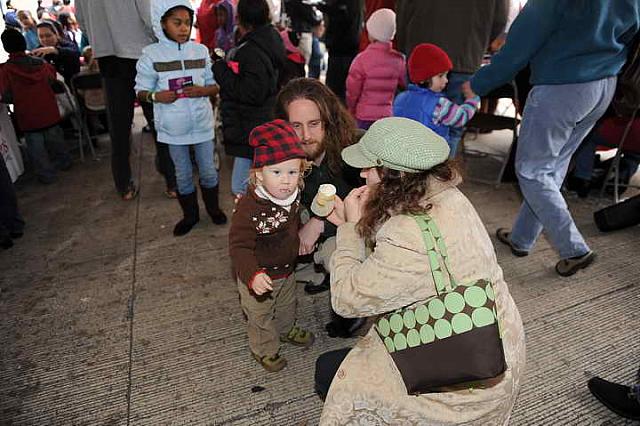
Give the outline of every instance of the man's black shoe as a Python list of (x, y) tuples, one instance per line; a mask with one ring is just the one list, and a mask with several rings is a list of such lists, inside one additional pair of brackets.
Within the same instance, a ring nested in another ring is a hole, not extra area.
[(613, 412), (625, 418), (635, 420), (640, 420), (640, 403), (637, 396), (632, 392), (632, 388), (604, 380), (598, 377), (594, 377), (588, 381), (588, 387), (592, 394), (603, 404)]
[(363, 326), (366, 321), (366, 318), (345, 318), (334, 315), (334, 319), (330, 322), (326, 324), (325, 329), (328, 333), (329, 337), (336, 338), (334, 337), (347, 338), (353, 337), (359, 328)]
[(326, 291), (330, 289), (330, 276), (331, 275), (327, 274), (321, 284), (317, 285), (316, 285), (311, 282), (307, 283), (304, 287), (304, 291), (308, 294), (312, 294), (311, 295), (320, 293)]

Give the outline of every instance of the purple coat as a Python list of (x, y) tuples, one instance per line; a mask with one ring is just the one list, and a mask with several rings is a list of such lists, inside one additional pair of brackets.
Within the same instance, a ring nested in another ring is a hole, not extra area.
[(346, 98), (348, 109), (358, 120), (367, 121), (372, 121), (391, 116), (394, 96), (397, 88), (406, 86), (406, 69), (404, 57), (401, 53), (393, 49), (391, 42), (376, 42), (369, 45), (364, 51), (357, 55), (351, 65), (346, 83), (347, 94)]

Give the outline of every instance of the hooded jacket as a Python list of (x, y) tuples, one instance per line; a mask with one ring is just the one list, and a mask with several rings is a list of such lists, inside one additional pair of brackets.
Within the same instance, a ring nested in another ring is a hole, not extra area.
[[(137, 62), (136, 91), (160, 91), (174, 89), (179, 80), (184, 78), (192, 80), (193, 85), (208, 86), (215, 84), (208, 49), (203, 45), (189, 41), (181, 44), (167, 38), (161, 25), (161, 18), (170, 9), (177, 6), (184, 6), (193, 12), (188, 0), (157, 0), (152, 3), (152, 15), (154, 31), (159, 41), (144, 48), (141, 57)], [(176, 145), (185, 145), (206, 142), (214, 139), (214, 118), (211, 104), (208, 97), (189, 98), (185, 97), (168, 104), (154, 102), (154, 120), (159, 142)]]
[(279, 76), (282, 72), (286, 58), (284, 44), (278, 32), (270, 25), (265, 25), (246, 34), (228, 54), (228, 61), (219, 60), (214, 63), (213, 68), (216, 80), (220, 87), (221, 109), (225, 148), (226, 153), (236, 157), (253, 158), (253, 148), (248, 145), (249, 134), (253, 128), (273, 119)]
[(56, 79), (56, 70), (52, 65), (40, 58), (28, 56), (23, 53), (12, 53), (5, 64), (0, 65), (0, 90), (3, 102), (13, 101), (18, 128), (23, 131), (36, 131), (50, 127), (58, 123), (61, 119), (54, 93), (51, 86), (51, 82)]
[(222, 8), (226, 10), (227, 18), (224, 26), (216, 29), (215, 34), (215, 46), (222, 49), (226, 52), (232, 48), (234, 43), (234, 23), (236, 18), (233, 4), (228, 0), (223, 0), (215, 6), (215, 9)]

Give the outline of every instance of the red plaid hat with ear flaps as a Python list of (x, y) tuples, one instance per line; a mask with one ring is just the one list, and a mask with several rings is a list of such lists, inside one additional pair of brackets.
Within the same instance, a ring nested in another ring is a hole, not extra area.
[(260, 168), (266, 166), (272, 165), (296, 158), (306, 159), (306, 155), (302, 148), (300, 139), (291, 126), (285, 120), (277, 119), (254, 128), (250, 134), (249, 139), (249, 145), (255, 148), (252, 168)]

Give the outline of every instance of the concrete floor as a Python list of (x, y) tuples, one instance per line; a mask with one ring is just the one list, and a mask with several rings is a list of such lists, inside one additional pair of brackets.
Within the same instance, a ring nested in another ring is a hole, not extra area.
[[(19, 202), (28, 224), (25, 236), (11, 249), (0, 254), (0, 425), (316, 425), (323, 405), (313, 392), (314, 359), (325, 351), (353, 345), (353, 341), (330, 339), (322, 330), (328, 319), (328, 294), (308, 296), (299, 288), (299, 316), (301, 324), (317, 333), (316, 345), (307, 351), (286, 347), (282, 351), (290, 365), (280, 374), (266, 374), (250, 357), (236, 289), (230, 276), (227, 252), (227, 226), (219, 227), (204, 219), (186, 238), (174, 238), (170, 232), (180, 212), (177, 203), (162, 196), (163, 184), (153, 165), (153, 146), (149, 136), (136, 127), (132, 162), (142, 190), (135, 202), (120, 202), (112, 188), (107, 141), (100, 144), (100, 161), (77, 162), (73, 169), (61, 174), (59, 183), (45, 187), (25, 178), (18, 184)], [(597, 231), (591, 217), (593, 211), (607, 204), (608, 200), (568, 198), (580, 229), (600, 256), (592, 267), (569, 278), (559, 278), (552, 269), (558, 258), (543, 237), (529, 258), (514, 258), (503, 245), (496, 245), (499, 260), (524, 320), (527, 334), (528, 368), (511, 425), (629, 425), (596, 402), (585, 387), (589, 373), (631, 384), (640, 363), (638, 262), (640, 227), (605, 235)], [(498, 226), (508, 226), (515, 216), (520, 199), (513, 187), (465, 183), (462, 188), (479, 211), (491, 235)], [(222, 188), (229, 188), (229, 159), (223, 161)], [(231, 212), (231, 197), (223, 191), (224, 210)]]

